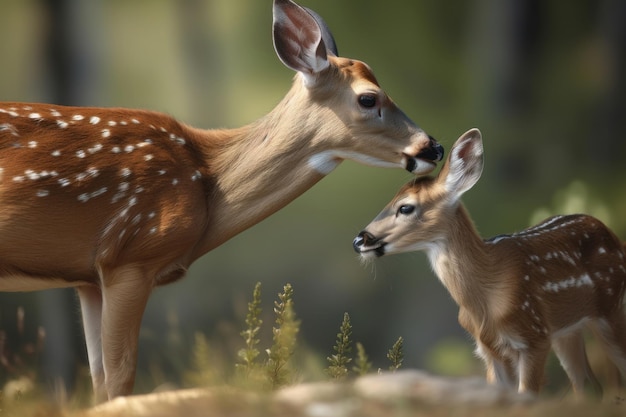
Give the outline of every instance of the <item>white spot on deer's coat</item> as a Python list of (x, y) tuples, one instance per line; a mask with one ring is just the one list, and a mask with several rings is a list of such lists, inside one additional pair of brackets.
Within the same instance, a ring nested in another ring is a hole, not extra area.
[(92, 116), (89, 121), (90, 124), (95, 125), (99, 123), (101, 121), (100, 117), (96, 116)]
[(38, 113), (32, 113), (27, 116), (31, 119), (42, 119), (42, 116)]
[(79, 150), (76, 152), (76, 156), (81, 159), (86, 157), (86, 152), (83, 150)]
[(542, 289), (547, 292), (557, 293), (563, 290), (574, 288), (580, 288), (586, 286), (593, 287), (594, 283), (593, 282), (588, 274), (584, 274), (578, 277), (571, 277), (568, 279), (556, 282), (548, 282), (542, 286)]
[(31, 180), (36, 180), (40, 179), (40, 175), (32, 170), (28, 169), (29, 170), (25, 170), (24, 172), (27, 178)]
[(110, 137), (111, 133), (109, 129), (103, 129), (101, 133), (102, 133), (102, 137), (105, 138), (106, 138)]
[(133, 152), (132, 151), (136, 148), (132, 145), (127, 145), (126, 147), (125, 145), (124, 151), (127, 153)]
[(75, 114), (77, 115), (73, 115), (72, 118), (73, 121), (82, 121), (84, 118), (84, 116), (79, 114)]
[(50, 194), (48, 190), (43, 189), (36, 191), (36, 196), (39, 197), (45, 197), (49, 195)]
[(606, 249), (603, 247), (599, 247), (598, 249), (598, 253), (600, 254), (604, 254), (606, 253)]
[(57, 122), (58, 127), (64, 129), (68, 127), (70, 125), (66, 122), (61, 120), (57, 120), (56, 124)]
[(4, 124), (0, 124), (0, 132), (4, 131), (8, 131), (14, 136), (19, 136), (17, 130), (14, 125), (6, 123)]
[(56, 150), (52, 152), (51, 155), (55, 157), (59, 157), (61, 155), (61, 151), (60, 150)]
[(121, 169), (120, 174), (123, 177), (127, 177), (131, 175), (132, 173), (132, 171), (128, 168), (126, 167)]
[(103, 149), (103, 145), (99, 143), (97, 143), (92, 147), (88, 149), (88, 152), (91, 154), (93, 154), (102, 150)]

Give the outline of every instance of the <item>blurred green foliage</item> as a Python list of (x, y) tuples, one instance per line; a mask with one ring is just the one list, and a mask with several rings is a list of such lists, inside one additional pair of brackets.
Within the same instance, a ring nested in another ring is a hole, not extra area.
[[(626, 102), (624, 67), (623, 2), (584, 0), (577, 2), (469, 0), (453, 3), (433, 1), (309, 0), (301, 3), (318, 11), (333, 30), (341, 55), (364, 60), (373, 68), (381, 85), (407, 114), (448, 149), (461, 133), (474, 126), (483, 130), (487, 163), (480, 183), (463, 198), (485, 237), (527, 227), (538, 212), (542, 215), (565, 207), (554, 200), (562, 191), (587, 203), (576, 207), (608, 214), (615, 232), (626, 239), (626, 165)], [(352, 251), (351, 240), (411, 176), (399, 170), (381, 170), (346, 162), (327, 178), (283, 210), (197, 261), (184, 281), (157, 290), (150, 301), (142, 327), (138, 391), (152, 388), (140, 380), (166, 380), (182, 367), (180, 363), (199, 331), (236, 352), (239, 328), (233, 324), (245, 318), (247, 293), (254, 282), (261, 281), (267, 293), (278, 293), (286, 281), (295, 283), (302, 346), (324, 355), (332, 341), (337, 317), (349, 310), (354, 321), (353, 338), (362, 341), (373, 358), (381, 358), (398, 333), (404, 335), (405, 366), (425, 366), (433, 348), (446, 337), (466, 341), (456, 320), (457, 308), (435, 278), (422, 254), (398, 255), (363, 268)], [(249, 122), (268, 112), (288, 90), (293, 75), (274, 55), (271, 38), (271, 0), (225, 0), (187, 1), (159, 0), (73, 2), (88, 10), (76, 19), (85, 35), (75, 38), (91, 59), (86, 95), (90, 105), (137, 107), (164, 111), (198, 127), (235, 127)], [(42, 0), (4, 0), (0, 5), (0, 55), (3, 59), (0, 96), (3, 100), (50, 101), (52, 88), (44, 53), (47, 22)], [(0, 322), (18, 304), (49, 318), (51, 312), (41, 304), (47, 294), (0, 294)], [(85, 364), (82, 342), (56, 329), (47, 328), (47, 343), (74, 343), (81, 362)], [(76, 302), (62, 302), (54, 313), (79, 330)], [(263, 304), (263, 311), (271, 311), (271, 304)]]

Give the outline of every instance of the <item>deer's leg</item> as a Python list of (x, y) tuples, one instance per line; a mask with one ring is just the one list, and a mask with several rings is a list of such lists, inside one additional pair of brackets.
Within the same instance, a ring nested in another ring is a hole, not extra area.
[(583, 335), (581, 331), (575, 331), (552, 340), (552, 346), (556, 354), (572, 385), (575, 395), (581, 399), (584, 395), (585, 380), (589, 380), (595, 392), (602, 396), (602, 388), (600, 384), (592, 370), (587, 357)]
[(101, 331), (102, 309), (102, 295), (99, 288), (92, 286), (83, 286), (75, 288), (80, 299), (82, 318), (90, 370), (95, 398), (95, 401), (99, 403), (107, 400), (107, 394), (105, 384), (105, 377), (102, 356)]
[(533, 346), (519, 351), (518, 372), (519, 383), (518, 388), (518, 392), (529, 392), (538, 394), (543, 383), (546, 362), (550, 349), (550, 343), (546, 340), (541, 340)]
[(102, 330), (102, 344), (105, 381), (109, 399), (119, 396), (132, 394), (136, 370), (139, 330), (147, 301), (152, 289), (152, 279), (136, 268), (128, 267), (122, 267), (108, 273), (104, 272), (105, 280), (102, 291), (103, 299)]

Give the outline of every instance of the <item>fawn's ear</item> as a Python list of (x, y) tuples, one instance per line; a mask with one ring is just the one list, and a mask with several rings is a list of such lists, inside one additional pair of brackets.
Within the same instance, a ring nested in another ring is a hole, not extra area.
[(479, 130), (474, 128), (466, 132), (456, 141), (451, 150), (446, 165), (442, 169), (439, 180), (444, 182), (446, 191), (450, 193), (453, 201), (459, 200), (460, 196), (473, 187), (479, 179), (482, 173), (483, 167), (483, 153), (482, 136)]
[(323, 35), (332, 40), (332, 36), (323, 20), (317, 15), (321, 22), (321, 26), (313, 15), (303, 8), (290, 0), (274, 0), (273, 11), (273, 39), (275, 51), (282, 62), (288, 67), (301, 73), (304, 77), (306, 85), (312, 85), (315, 80), (315, 75), (329, 67), (327, 47), (323, 39)]

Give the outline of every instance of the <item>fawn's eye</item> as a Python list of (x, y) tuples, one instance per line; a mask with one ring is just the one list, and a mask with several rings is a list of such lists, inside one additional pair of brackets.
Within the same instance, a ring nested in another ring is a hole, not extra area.
[(399, 207), (397, 213), (403, 215), (408, 215), (414, 212), (415, 210), (415, 206), (413, 205), (403, 205)]
[(361, 106), (367, 108), (371, 108), (376, 106), (377, 99), (375, 95), (371, 94), (363, 94), (358, 97), (358, 101)]

